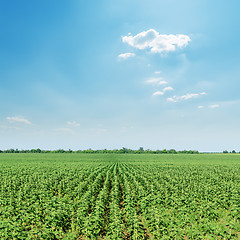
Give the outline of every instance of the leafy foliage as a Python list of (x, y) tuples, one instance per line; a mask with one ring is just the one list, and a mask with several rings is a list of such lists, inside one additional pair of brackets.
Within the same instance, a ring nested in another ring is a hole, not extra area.
[(240, 239), (240, 155), (217, 154), (179, 155), (174, 153), (167, 155), (134, 155), (72, 154), (68, 155), (52, 153), (44, 154), (9, 154), (1, 153), (0, 158), (0, 239), (7, 239)]

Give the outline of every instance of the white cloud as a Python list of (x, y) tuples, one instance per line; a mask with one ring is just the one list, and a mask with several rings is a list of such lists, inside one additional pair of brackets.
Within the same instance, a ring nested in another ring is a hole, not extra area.
[(207, 107), (212, 108), (217, 108), (221, 106), (218, 104), (212, 104), (214, 105), (210, 105)]
[(157, 91), (152, 94), (153, 96), (164, 95), (164, 92), (158, 91)]
[(67, 124), (72, 126), (75, 127), (79, 127), (80, 125), (81, 124), (75, 121), (68, 121)]
[(14, 123), (22, 123), (30, 125), (33, 123), (28, 120), (22, 117), (8, 117), (6, 118), (9, 122)]
[(161, 71), (156, 71), (153, 73), (157, 74), (161, 74)]
[(159, 77), (160, 78), (150, 78), (145, 81), (147, 84), (162, 85), (164, 85), (168, 83), (169, 82), (166, 82), (163, 78)]
[(118, 57), (118, 59), (123, 60), (125, 60), (131, 57), (134, 57), (136, 55), (133, 53), (122, 53), (124, 54), (119, 54)]
[(163, 92), (175, 90), (171, 87), (169, 85), (167, 88), (166, 86), (163, 90)]
[(170, 91), (175, 90), (173, 88), (169, 86), (170, 87), (166, 87), (161, 91), (157, 91), (152, 94), (153, 96), (164, 95), (166, 91)]
[(204, 92), (200, 93), (189, 93), (185, 95), (181, 96), (175, 96), (168, 98), (167, 99), (168, 102), (178, 102), (183, 100), (187, 100), (192, 98), (196, 98), (202, 95), (206, 95), (206, 93)]
[(204, 106), (200, 106), (202, 105), (198, 106), (198, 109), (200, 109), (204, 108)]
[(189, 36), (181, 34), (175, 34), (177, 35), (172, 34), (166, 35), (168, 34), (159, 34), (156, 30), (152, 29), (149, 29), (151, 30), (141, 32), (134, 36), (129, 35), (127, 36), (123, 36), (122, 39), (123, 42), (128, 44), (131, 46), (141, 50), (148, 48), (149, 48), (152, 53), (165, 53), (175, 51), (178, 49), (176, 48), (181, 48), (186, 47), (191, 40)]

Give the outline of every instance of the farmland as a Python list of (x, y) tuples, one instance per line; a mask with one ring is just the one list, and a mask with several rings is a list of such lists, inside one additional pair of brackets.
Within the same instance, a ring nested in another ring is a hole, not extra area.
[(65, 154), (51, 153), (41, 154), (35, 153), (21, 154), (1, 153), (0, 158), (0, 239), (7, 239), (240, 239), (240, 154), (199, 154), (195, 155), (179, 154), (158, 155), (150, 154), (139, 155), (127, 154)]

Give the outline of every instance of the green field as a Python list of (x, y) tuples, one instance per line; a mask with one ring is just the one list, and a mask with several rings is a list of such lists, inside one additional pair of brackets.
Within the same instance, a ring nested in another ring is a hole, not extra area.
[(0, 239), (240, 239), (240, 154), (201, 154), (191, 155), (177, 154), (173, 155), (169, 154), (143, 154), (139, 155), (123, 154), (29, 154), (2, 154), (0, 156)]

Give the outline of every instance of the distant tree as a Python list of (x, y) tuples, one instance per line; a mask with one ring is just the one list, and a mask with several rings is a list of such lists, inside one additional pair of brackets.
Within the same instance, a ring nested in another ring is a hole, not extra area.
[(86, 150), (84, 150), (86, 154), (87, 153), (95, 153), (95, 151), (90, 148)]
[(5, 151), (8, 153), (15, 153), (15, 150), (14, 149), (10, 149)]
[(226, 150), (223, 151), (224, 155), (225, 154), (229, 152)]
[(167, 151), (169, 152), (168, 153), (172, 154), (176, 154), (177, 153), (175, 149), (171, 149)]
[(128, 151), (128, 149), (124, 147), (120, 150), (122, 150), (122, 153), (127, 153)]
[(236, 151), (234, 150), (232, 150), (232, 153), (236, 153)]
[(106, 153), (110, 152), (106, 149), (105, 149), (101, 151), (103, 152), (102, 153), (106, 154)]
[(143, 152), (144, 150), (143, 146), (142, 148), (141, 146), (138, 151)]
[(65, 150), (63, 149), (59, 149), (54, 152), (58, 153), (65, 153)]
[(195, 154), (199, 154), (199, 151), (195, 150), (192, 152)]
[(153, 152), (149, 149), (147, 149), (143, 152), (150, 154), (148, 153), (152, 153)]
[(168, 153), (166, 149), (163, 149), (161, 152), (161, 153), (166, 154)]

